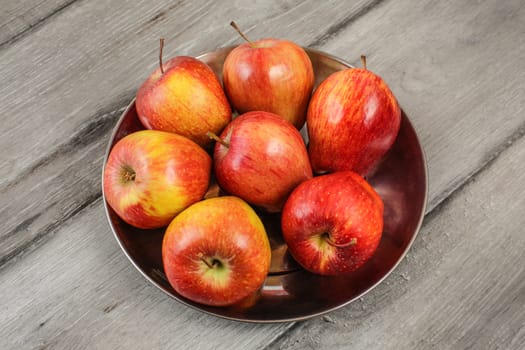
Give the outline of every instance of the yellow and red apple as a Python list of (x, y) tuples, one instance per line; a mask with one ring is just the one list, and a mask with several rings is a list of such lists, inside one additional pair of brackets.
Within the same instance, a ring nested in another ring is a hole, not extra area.
[(271, 253), (270, 244), (263, 224), (255, 212), (247, 203), (236, 197), (226, 196), (207, 199), (192, 205), (177, 216), (167, 228), (162, 245), (162, 256), (165, 273), (171, 286), (181, 295), (195, 302), (216, 306), (231, 305), (253, 294), (263, 285), (270, 267)]
[(169, 60), (154, 71), (148, 79), (142, 84), (137, 93), (136, 100), (136, 108), (139, 119), (146, 128), (151, 129), (173, 132), (189, 138), (204, 147), (211, 143), (210, 139), (205, 135), (209, 131), (219, 134), (232, 117), (232, 111), (218, 78), (209, 66), (196, 58), (184, 56), (179, 56)]
[(185, 137), (171, 133), (153, 130), (143, 130), (129, 134), (117, 142), (111, 150), (104, 170), (103, 181), (103, 188), (105, 197), (109, 205), (124, 221), (133, 226), (146, 229), (157, 228), (167, 226), (176, 215), (190, 205), (202, 199), (208, 188), (210, 179), (211, 167), (211, 158), (200, 146)]

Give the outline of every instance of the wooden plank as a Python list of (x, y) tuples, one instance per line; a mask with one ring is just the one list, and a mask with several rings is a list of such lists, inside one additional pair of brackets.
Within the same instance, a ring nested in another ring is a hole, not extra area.
[(41, 24), (55, 14), (61, 11), (77, 0), (26, 0), (24, 1), (6, 1), (2, 2), (2, 10), (0, 13), (0, 47), (1, 47), (29, 32), (33, 28)]
[(196, 311), (177, 302), (150, 284), (132, 266), (120, 249), (110, 230), (103, 213), (102, 201), (100, 198), (78, 215), (55, 231), (48, 242), (35, 254), (30, 254), (19, 262), (0, 272), (0, 288), (3, 301), (0, 314), (0, 349), (143, 349), (237, 349), (260, 348), (286, 329), (287, 324), (267, 325), (258, 325), (228, 321)]
[[(50, 240), (38, 251), (38, 257), (55, 239), (56, 227), (48, 227), (49, 223), (73, 215), (98, 197), (99, 185), (100, 153), (113, 120), (144, 76), (138, 77), (156, 64), (147, 57), (155, 55), (156, 38), (167, 28), (174, 28), (175, 17), (162, 16), (162, 4), (148, 12), (138, 5), (136, 10), (123, 9), (122, 17), (116, 16), (116, 27), (102, 21), (95, 26), (82, 19), (88, 12), (103, 18), (117, 12), (117, 5), (94, 3), (93, 7), (83, 4), (75, 5), (28, 37), (0, 52), (0, 61), (10, 63), (13, 72), (1, 65), (0, 74), (3, 78), (0, 110), (6, 118), (2, 138), (2, 188), (11, 194), (1, 201), (16, 218), (10, 221), (6, 210), (1, 215), (6, 227), (16, 228), (22, 219), (36, 217), (26, 236), (21, 227), (12, 231), (26, 242), (45, 230)], [(368, 63), (388, 80), (420, 132), (430, 161), (432, 208), (474, 172), (523, 132), (523, 91), (518, 84), (523, 76), (523, 62), (518, 59), (523, 54), (523, 10), (518, 2), (501, 4), (486, 3), (479, 7), (463, 4), (414, 4), (406, 2), (382, 3), (362, 20), (346, 21), (351, 16), (340, 7), (338, 12), (320, 15), (312, 10), (310, 18), (318, 23), (339, 15), (341, 26), (329, 26), (332, 36), (302, 23), (297, 15), (309, 11), (310, 2), (290, 9), (285, 15), (297, 18), (289, 28), (282, 25), (287, 16), (276, 16), (266, 22), (274, 34), (289, 32), (302, 43), (312, 42), (318, 47), (347, 58), (348, 52), (371, 53)], [(92, 295), (59, 305), (60, 295), (47, 304), (41, 297), (31, 305), (32, 297), (14, 298), (16, 305), (26, 304), (26, 308), (6, 316), (10, 326), (3, 330), (2, 339), (8, 339), (17, 329), (39, 314), (30, 312), (26, 319), (22, 311), (45, 309), (48, 315), (64, 315), (63, 306), (71, 313), (68, 345), (84, 336), (97, 335), (76, 327), (79, 322), (88, 329), (99, 321), (95, 316), (82, 324), (83, 315), (90, 312), (88, 307), (76, 309), (80, 303), (94, 303)], [(231, 37), (218, 29), (220, 21), (209, 12), (196, 19), (188, 9), (176, 15), (188, 14), (181, 23), (188, 24), (188, 17), (194, 20), (187, 31), (174, 39), (188, 54)], [(353, 316), (365, 321), (400, 297), (406, 283), (402, 275), (397, 274), (362, 301), (362, 308), (349, 313), (345, 309), (329, 317), (339, 325)], [(38, 271), (26, 272), (28, 264), (39, 265), (42, 259), (30, 260), (33, 254), (28, 254), (4, 271), (24, 265), (19, 277), (2, 280), (2, 290), (11, 289), (9, 284), (27, 274), (26, 284), (14, 284), (12, 297), (40, 283)], [(40, 338), (51, 348), (61, 340), (60, 329), (69, 326), (55, 322), (54, 329), (48, 332), (44, 318)], [(412, 253), (407, 262), (410, 273), (415, 273), (412, 265), (420, 265), (420, 275), (427, 274), (434, 260), (427, 250), (414, 262)], [(142, 299), (126, 310), (125, 315), (136, 308), (144, 312), (131, 316), (138, 325), (150, 308), (151, 292), (144, 290)], [(63, 208), (77, 207), (64, 216), (59, 206), (51, 215), (46, 211), (53, 201), (47, 201), (48, 194), (54, 194), (56, 203), (64, 199)], [(258, 26), (247, 32), (253, 36), (264, 29), (261, 17), (245, 17), (246, 23)], [(128, 324), (100, 322), (103, 332), (117, 333)], [(81, 259), (81, 264), (91, 266), (101, 243), (96, 243), (89, 256)], [(95, 295), (108, 284), (98, 284), (97, 276), (86, 278), (86, 285), (95, 284), (99, 289), (85, 291)], [(151, 324), (162, 324), (163, 307), (151, 311)], [(313, 328), (312, 339), (319, 337), (333, 324), (322, 319), (324, 327)], [(494, 55), (502, 50), (508, 53), (506, 61), (492, 67)], [(209, 32), (198, 32), (199, 20), (206, 18), (206, 26), (211, 23)], [(95, 38), (70, 37), (70, 33), (79, 33), (82, 28)], [(79, 144), (77, 151), (74, 141), (85, 135), (92, 136), (85, 145)], [(58, 43), (65, 48), (60, 60), (53, 61)], [(109, 33), (116, 28), (112, 42), (103, 38), (102, 32)], [(53, 246), (46, 254), (51, 255), (68, 247)], [(225, 328), (222, 322), (209, 321), (210, 328)], [(131, 340), (142, 334), (139, 328), (132, 328)], [(145, 51), (136, 45), (149, 41), (153, 44)], [(500, 319), (515, 321), (513, 317), (502, 311)], [(97, 224), (86, 220), (88, 230), (96, 230)], [(114, 286), (129, 283), (129, 279), (123, 276)], [(53, 270), (62, 273), (70, 260), (64, 260), (61, 268)], [(83, 175), (70, 176), (71, 165)], [(39, 183), (47, 175), (57, 176), (49, 182)], [(65, 116), (59, 129), (55, 115)], [(56, 160), (54, 156), (69, 150), (70, 154)], [(36, 88), (42, 95), (34, 96), (29, 88)], [(72, 77), (81, 82), (82, 89), (74, 85)], [(104, 338), (113, 345), (115, 334)], [(340, 343), (348, 343), (348, 338), (334, 338)], [(523, 333), (518, 326), (516, 345)], [(424, 232), (419, 245), (429, 240)], [(35, 156), (40, 148), (45, 150), (42, 157)], [(100, 305), (109, 311), (114, 304)], [(433, 13), (437, 18), (426, 17), (425, 13)], [(413, 282), (417, 276), (404, 275)], [(44, 67), (37, 71), (34, 67), (39, 63)], [(151, 62), (147, 69), (143, 68), (145, 62)], [(124, 19), (134, 18), (131, 25)], [(36, 145), (26, 146), (29, 139)], [(447, 247), (433, 245), (434, 249)]]
[(270, 349), (505, 349), (525, 349), (525, 238), (523, 234), (525, 201), (525, 175), (522, 168), (525, 158), (525, 138), (522, 138), (431, 213), (408, 256), (384, 282), (360, 300), (325, 317), (321, 317), (299, 324), (267, 348)]
[(28, 176), (23, 177), (0, 191), (3, 206), (0, 212), (4, 225), (0, 236), (2, 240), (0, 244), (0, 266), (23, 251), (33, 249), (37, 246), (44, 243), (47, 235), (52, 232), (69, 217), (74, 215), (92, 202), (101, 196), (101, 169), (109, 131), (124, 109), (120, 108), (111, 112), (99, 114), (95, 122), (89, 123), (75, 134), (67, 143), (62, 145), (55, 151), (45, 157)]
[[(228, 23), (230, 18), (240, 18), (249, 35), (260, 36), (263, 30), (269, 29), (269, 35), (282, 36), (277, 33), (282, 30), (290, 38), (299, 41), (314, 40), (317, 33), (308, 30), (313, 22), (321, 30), (330, 30), (330, 22), (320, 19), (314, 1), (279, 3), (281, 5), (255, 4), (234, 9), (215, 4), (204, 5), (198, 2), (143, 2), (124, 9), (119, 3), (99, 0), (74, 4), (43, 27), (0, 52), (0, 60), (7, 63), (0, 66), (0, 76), (4, 77), (0, 90), (0, 114), (5, 117), (0, 136), (0, 146), (2, 150), (2, 166), (0, 170), (0, 195), (3, 200), (0, 215), (4, 226), (0, 234), (0, 265), (27, 249), (32, 249), (45, 241), (45, 236), (65, 219), (80, 210), (100, 195), (100, 178), (101, 162), (110, 131), (119, 115), (132, 98), (140, 83), (156, 67), (158, 38), (164, 34), (167, 40), (166, 57), (177, 54), (195, 54), (217, 47), (241, 41)], [(341, 20), (345, 17), (358, 14), (371, 3), (363, 1), (348, 7), (342, 3), (320, 5), (326, 16)], [(284, 31), (277, 23), (287, 20), (293, 29)], [(251, 31), (252, 24), (265, 21), (265, 26)], [(94, 22), (92, 18), (111, 18)]]

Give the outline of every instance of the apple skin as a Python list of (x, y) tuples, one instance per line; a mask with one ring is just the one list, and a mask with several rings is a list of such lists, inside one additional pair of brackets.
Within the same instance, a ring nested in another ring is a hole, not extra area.
[(205, 133), (209, 131), (219, 133), (231, 121), (232, 115), (231, 108), (219, 80), (211, 68), (203, 62), (193, 57), (179, 56), (171, 59), (163, 65), (164, 73), (158, 67), (138, 90), (136, 98), (136, 108), (139, 119), (145, 128), (172, 132), (185, 136), (204, 147), (212, 143)]
[(221, 135), (221, 139), (229, 144), (229, 148), (217, 141), (214, 151), (214, 165), (215, 175), (220, 187), (227, 192), (237, 196), (254, 205), (264, 208), (270, 212), (280, 211), (288, 195), (300, 183), (312, 177), (312, 172), (305, 144), (300, 134), (294, 126), (273, 113), (261, 111), (252, 111), (244, 114), (236, 118), (226, 127)]
[(211, 167), (211, 157), (198, 145), (185, 137), (166, 132), (153, 130), (142, 130), (127, 135), (115, 144), (110, 153), (103, 173), (103, 188), (106, 200), (119, 217), (132, 226), (145, 229), (160, 228), (168, 225), (175, 215), (198, 200), (202, 199), (208, 188), (210, 179)]
[(226, 58), (223, 67), (223, 78), (224, 88), (229, 99), (235, 109), (240, 113), (258, 110), (272, 112), (295, 125), (297, 129), (301, 129), (305, 121), (308, 102), (310, 98), (314, 83), (314, 73), (311, 61), (306, 53), (301, 47), (290, 41), (277, 39), (263, 39), (255, 42), (242, 44), (232, 50)]
[(399, 130), (401, 117), (400, 109), (396, 100), (388, 86), (380, 77), (365, 69), (353, 68), (333, 73), (321, 83), (312, 96), (307, 113), (307, 123), (309, 139), (309, 154), (313, 170), (317, 173), (333, 172), (345, 170), (352, 170), (364, 176), (372, 173), (396, 139)]
[(254, 211), (247, 203), (236, 197), (225, 196), (207, 199), (192, 205), (177, 216), (169, 225), (164, 236), (162, 247), (163, 266), (169, 283), (179, 294), (197, 303), (215, 306), (224, 306), (233, 304), (247, 297), (255, 292), (263, 285), (270, 267), (271, 253), (270, 244), (262, 222)]
[(367, 261), (374, 253), (381, 239), (383, 226), (383, 201), (370, 185), (357, 173), (350, 171), (344, 171), (331, 174), (318, 176), (299, 185), (290, 195), (282, 211), (281, 226), (285, 241), (291, 254), (297, 262), (307, 270), (314, 273), (324, 275), (342, 275), (355, 271)]

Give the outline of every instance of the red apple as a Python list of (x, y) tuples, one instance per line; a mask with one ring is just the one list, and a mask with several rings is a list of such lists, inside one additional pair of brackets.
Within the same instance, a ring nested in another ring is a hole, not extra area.
[(400, 125), (400, 109), (396, 100), (388, 86), (380, 77), (366, 69), (366, 62), (363, 55), (363, 61), (364, 69), (352, 68), (336, 72), (323, 81), (314, 93), (309, 105), (307, 117), (307, 123), (309, 139), (309, 154), (313, 170), (318, 173), (352, 170), (362, 175), (367, 175), (373, 172), (385, 154), (391, 147), (397, 136)]
[(124, 221), (133, 226), (146, 229), (164, 227), (181, 211), (191, 204), (203, 198), (209, 184), (211, 168), (211, 158), (202, 148), (187, 138), (171, 133), (152, 130), (142, 130), (127, 135), (115, 144), (110, 153), (103, 173), (103, 188), (106, 200), (110, 206)]
[(312, 172), (304, 142), (300, 134), (293, 125), (272, 113), (260, 111), (256, 111), (243, 114), (232, 121), (224, 130), (214, 148), (214, 165), (215, 175), (221, 188), (229, 193), (240, 197), (250, 203), (264, 208), (272, 212), (279, 211), (290, 192), (301, 182), (312, 177)]
[(376, 249), (381, 239), (383, 226), (383, 203), (380, 197), (366, 181), (356, 173), (351, 171), (344, 171), (331, 174), (323, 175), (304, 182), (295, 189), (289, 197), (283, 209), (281, 221), (283, 236), (288, 246), (289, 251), (299, 264), (309, 271), (324, 275), (339, 275), (354, 271), (364, 264), (372, 255)]
[(165, 272), (169, 282), (179, 294), (193, 301), (207, 305), (220, 306), (233, 304), (256, 292), (263, 284), (270, 267), (271, 253), (270, 245), (263, 224), (252, 208), (239, 198), (230, 196), (207, 199), (192, 205), (177, 216), (167, 228), (162, 245), (162, 257)]
[(210, 139), (205, 135), (209, 131), (219, 133), (231, 120), (231, 109), (218, 78), (210, 67), (201, 61), (192, 57), (180, 56), (171, 59), (154, 71), (138, 90), (136, 98), (136, 108), (139, 119), (146, 128), (173, 132), (189, 138), (202, 146), (210, 145)]
[(276, 39), (264, 39), (240, 45), (231, 51), (226, 58), (223, 67), (223, 78), (224, 88), (229, 99), (235, 109), (240, 113), (258, 110), (275, 113), (293, 124), (299, 129), (304, 125), (307, 107), (314, 84), (314, 74), (312, 64), (306, 52), (299, 46), (291, 41)]

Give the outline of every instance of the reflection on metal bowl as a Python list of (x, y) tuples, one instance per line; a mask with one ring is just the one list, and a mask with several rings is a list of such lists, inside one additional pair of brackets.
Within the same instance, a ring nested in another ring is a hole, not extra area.
[[(428, 189), (426, 164), (419, 140), (407, 116), (403, 112), (400, 131), (395, 143), (376, 171), (368, 180), (382, 198), (385, 204), (383, 236), (379, 246), (372, 258), (360, 269), (349, 275), (341, 277), (325, 277), (312, 274), (301, 269), (288, 253), (280, 231), (280, 214), (269, 214), (258, 211), (266, 227), (272, 246), (272, 261), (271, 270), (262, 288), (256, 293), (235, 305), (228, 307), (211, 307), (194, 303), (177, 294), (169, 284), (163, 271), (161, 255), (161, 246), (164, 229), (145, 231), (131, 227), (118, 218), (105, 201), (106, 212), (111, 227), (123, 251), (137, 269), (153, 284), (178, 301), (196, 309), (218, 316), (235, 320), (253, 322), (279, 322), (300, 320), (319, 315), (346, 305), (362, 296), (383, 280), (403, 258), (416, 236), (421, 225), (425, 210)], [(311, 58), (316, 76), (316, 86), (330, 74), (336, 71), (350, 67), (347, 63), (330, 55), (311, 49), (305, 49)], [(133, 100), (116, 125), (106, 152), (106, 161), (111, 148), (119, 139), (132, 132), (143, 129), (136, 114)], [(222, 65), (226, 56), (233, 47), (227, 47), (197, 57), (210, 65), (220, 78), (222, 73)], [(213, 196), (221, 194), (215, 184), (207, 194)], [(302, 134), (307, 138), (304, 128)]]

